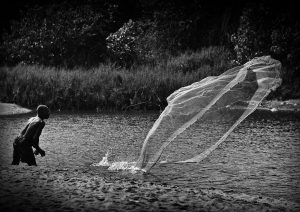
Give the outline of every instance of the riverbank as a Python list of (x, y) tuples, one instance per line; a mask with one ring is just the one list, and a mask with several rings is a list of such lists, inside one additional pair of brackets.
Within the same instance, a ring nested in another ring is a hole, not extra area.
[(209, 47), (197, 52), (189, 53), (187, 52), (153, 64), (147, 64), (135, 66), (128, 68), (120, 67), (114, 64), (101, 64), (97, 67), (87, 69), (82, 67), (78, 67), (73, 69), (20, 64), (13, 67), (0, 67), (0, 101), (5, 102), (12, 102), (29, 108), (33, 108), (42, 103), (47, 105), (53, 110), (91, 110), (98, 111), (112, 109), (121, 111), (136, 110), (160, 110), (167, 105), (166, 98), (174, 91), (184, 86), (189, 85), (206, 77), (219, 75), (233, 66), (229, 59), (229, 52), (223, 47)]
[(88, 167), (76, 169), (65, 169), (34, 167), (22, 166), (1, 166), (1, 176), (0, 207), (1, 211), (91, 211), (194, 211), (295, 211), (299, 210), (299, 205), (281, 200), (275, 200), (268, 198), (258, 197), (250, 197), (246, 195), (228, 195), (216, 190), (200, 190), (150, 182), (147, 182), (142, 175), (138, 176), (122, 178), (97, 168)]
[[(258, 106), (257, 110), (265, 110), (273, 112), (281, 111), (290, 112), (300, 112), (300, 99), (293, 99), (289, 100), (282, 101), (274, 100), (266, 100), (262, 101), (260, 105)], [(19, 106), (19, 105), (8, 103), (4, 103), (0, 102), (0, 116), (3, 115), (13, 115), (29, 113), (33, 111), (33, 110)], [(98, 110), (94, 110), (94, 112), (99, 112)]]
[[(180, 88), (201, 80), (209, 76), (216, 76), (233, 67), (233, 63), (228, 59), (228, 53), (224, 48), (218, 47), (211, 47), (194, 53), (185, 53), (175, 57), (171, 57), (165, 61), (161, 61), (154, 65), (141, 65), (128, 69), (116, 66), (115, 64), (102, 64), (97, 67), (86, 69), (80, 67), (71, 70), (63, 68), (48, 67), (36, 65), (19, 65), (12, 67), (0, 67), (0, 101), (14, 103), (29, 108), (34, 108), (39, 104), (45, 104), (55, 111), (101, 111), (112, 110), (121, 111), (154, 110), (159, 111), (167, 106), (167, 97), (176, 90)], [(283, 83), (275, 93), (271, 93), (269, 97), (272, 99), (285, 99), (292, 98), (299, 99), (299, 97), (297, 89), (287, 89), (287, 81), (283, 79)], [(266, 107), (273, 106), (268, 104)]]
[(32, 112), (32, 110), (25, 108), (15, 104), (8, 103), (4, 103), (0, 102), (0, 116), (3, 115), (12, 115), (23, 114)]
[(269, 110), (273, 112), (282, 111), (300, 112), (300, 99), (291, 99), (289, 100), (282, 101), (276, 100), (262, 101), (262, 102), (258, 108), (258, 109), (265, 110)]

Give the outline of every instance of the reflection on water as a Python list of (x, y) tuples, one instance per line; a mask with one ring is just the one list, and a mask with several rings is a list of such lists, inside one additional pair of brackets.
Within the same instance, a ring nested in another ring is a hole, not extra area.
[[(161, 164), (151, 170), (151, 174), (145, 180), (159, 181), (196, 188), (214, 188), (229, 193), (245, 193), (251, 195), (259, 195), (285, 199), (300, 203), (300, 119), (299, 114), (262, 112), (256, 111), (237, 127), (224, 143), (219, 146), (210, 156), (198, 164)], [(67, 113), (52, 114), (46, 125), (40, 140), (40, 146), (46, 150), (46, 158), (37, 157), (37, 163), (41, 166), (76, 167), (85, 166), (99, 161), (109, 152), (108, 160), (111, 162), (116, 161), (125, 161), (132, 162), (137, 159), (144, 139), (159, 114), (155, 113), (100, 114), (88, 113), (75, 114)], [(0, 122), (1, 131), (0, 146), (0, 158), (2, 166), (10, 164), (12, 157), (12, 140), (21, 130), (30, 115), (13, 116), (1, 117)], [(202, 139), (213, 136), (214, 131), (206, 131)], [(111, 175), (117, 174), (111, 171)]]

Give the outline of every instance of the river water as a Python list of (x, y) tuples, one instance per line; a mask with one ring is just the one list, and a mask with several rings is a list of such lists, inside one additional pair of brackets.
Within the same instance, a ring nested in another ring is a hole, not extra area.
[[(240, 124), (227, 139), (208, 157), (198, 164), (160, 164), (151, 169), (151, 174), (143, 179), (149, 181), (157, 181), (186, 187), (202, 189), (206, 188), (220, 190), (228, 194), (243, 194), (275, 198), (300, 203), (300, 113), (278, 112), (274, 113), (263, 111), (256, 111)], [(46, 158), (37, 157), (38, 166), (57, 167), (63, 168), (89, 166), (100, 161), (108, 151), (108, 161), (134, 161), (138, 158), (143, 141), (159, 114), (149, 112), (145, 113), (55, 113), (46, 121), (46, 125), (40, 138), (40, 145), (46, 152)], [(1, 136), (0, 141), (0, 161), (2, 166), (9, 165), (12, 159), (12, 140), (22, 129), (25, 125), (27, 120), (32, 114), (12, 116), (4, 116), (0, 117)], [(103, 167), (95, 167), (111, 175), (119, 174), (115, 171), (109, 171)], [(127, 173), (132, 178), (136, 178), (133, 174)], [(204, 133), (209, 133), (213, 135), (212, 131)]]

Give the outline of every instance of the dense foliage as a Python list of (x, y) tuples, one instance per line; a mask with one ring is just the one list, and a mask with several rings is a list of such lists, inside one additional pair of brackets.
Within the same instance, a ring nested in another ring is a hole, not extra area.
[[(12, 86), (10, 80), (16, 77), (21, 81), (24, 76), (20, 73), (24, 70), (31, 75), (36, 75), (26, 69), (31, 68), (36, 71), (48, 70), (46, 76), (52, 76), (49, 72), (59, 68), (64, 70), (75, 69), (74, 73), (79, 72), (91, 72), (85, 75), (93, 78), (91, 70), (103, 70), (103, 66), (113, 74), (106, 78), (102, 71), (96, 87), (101, 84), (101, 89), (109, 93), (114, 90), (118, 90), (105, 99), (105, 105), (121, 108), (130, 106), (134, 96), (138, 95), (128, 91), (129, 95), (119, 95), (117, 84), (109, 88), (102, 85), (113, 81), (115, 74), (122, 70), (122, 77), (115, 78), (124, 82), (123, 76), (134, 73), (138, 76), (130, 80), (142, 81), (138, 78), (145, 75), (145, 71), (150, 76), (157, 76), (156, 80), (161, 81), (157, 74), (163, 75), (176, 74), (181, 77), (198, 76), (193, 79), (198, 80), (206, 76), (219, 74), (231, 65), (244, 63), (256, 56), (269, 55), (281, 61), (283, 65), (282, 71), (283, 85), (269, 97), (276, 98), (300, 98), (300, 92), (300, 61), (300, 19), (295, 7), (287, 2), (285, 4), (266, 1), (230, 1), (222, 2), (190, 0), (192, 1), (172, 0), (159, 1), (133, 0), (108, 0), (40, 1), (31, 0), (9, 23), (5, 29), (1, 29), (2, 34), (0, 48), (0, 57), (2, 65), (13, 66), (20, 64), (25, 64), (34, 66), (20, 66), (6, 70), (2, 78), (8, 80), (5, 86)], [(7, 89), (7, 97), (1, 96), (2, 101), (11, 101), (30, 106), (37, 102), (28, 103), (12, 95)], [(174, 86), (161, 93), (165, 89), (155, 90), (158, 99), (163, 99), (178, 86)], [(91, 103), (94, 97), (86, 93), (79, 98), (84, 102)], [(79, 76), (74, 82), (71, 90), (75, 89), (77, 81), (81, 81)], [(64, 94), (56, 94), (62, 98), (72, 98)], [(55, 108), (64, 103), (50, 103)], [(139, 87), (134, 89), (143, 90), (143, 82)], [(42, 79), (49, 84), (55, 81)], [(109, 103), (111, 98), (120, 99)], [(26, 85), (16, 83), (13, 87)], [(7, 73), (12, 70), (12, 76)], [(86, 90), (79, 84), (80, 89)], [(183, 82), (175, 85), (184, 85)], [(15, 74), (21, 74), (11, 78)]]
[(240, 24), (236, 33), (232, 35), (232, 40), (236, 54), (236, 60), (241, 63), (243, 63), (251, 59), (256, 56), (269, 55), (282, 62), (283, 66), (282, 74), (283, 82), (283, 86), (277, 91), (282, 98), (300, 98), (300, 60), (299, 62), (300, 55), (300, 22), (296, 15), (282, 5), (274, 4), (270, 5), (260, 4), (251, 4), (243, 10), (243, 12), (240, 18)]
[(206, 2), (196, 1), (183, 2), (179, 0), (173, 1), (113, 1), (103, 0), (73, 1), (65, 1), (54, 1), (48, 4), (38, 1), (29, 5), (27, 9), (24, 9), (22, 14), (9, 25), (9, 29), (2, 36), (1, 54), (3, 58), (4, 64), (15, 65), (19, 63), (69, 67), (82, 66), (87, 67), (96, 66), (108, 60), (115, 62), (127, 67), (137, 63), (152, 62), (169, 57), (169, 55), (177, 55), (187, 50), (198, 50), (204, 47), (228, 44), (229, 34), (235, 32), (230, 27), (230, 22), (237, 23), (237, 19), (232, 19), (232, 15), (224, 6), (216, 7)]
[(30, 8), (26, 13), (22, 19), (11, 24), (11, 34), (4, 34), (4, 41), (2, 47), (5, 51), (5, 63), (14, 65), (19, 63), (30, 64), (40, 64), (50, 66), (62, 66), (66, 67), (83, 66), (94, 66), (105, 60), (107, 56), (106, 45), (105, 39), (108, 34), (109, 25), (113, 23), (112, 18), (114, 14), (114, 8), (110, 5), (106, 10), (100, 11), (96, 11), (88, 5), (70, 8), (66, 5), (53, 5), (46, 9), (39, 7)]
[[(103, 65), (87, 70), (81, 68), (72, 70), (61, 69), (34, 65), (19, 65), (12, 68), (4, 67), (0, 68), (0, 101), (7, 102), (16, 102), (24, 106), (32, 108), (41, 103), (47, 104), (51, 109), (60, 110), (90, 110), (113, 109), (123, 110), (140, 109), (163, 109), (166, 105), (166, 97), (175, 90), (179, 88), (190, 84), (212, 74), (218, 75), (230, 67), (227, 59), (228, 53), (223, 47), (211, 47), (202, 51), (191, 53), (185, 53), (177, 57), (171, 57), (165, 62), (160, 63), (156, 65), (144, 65), (134, 69), (116, 68), (113, 64)], [(182, 64), (191, 64), (185, 67), (185, 72), (181, 72)]]
[(112, 33), (106, 38), (108, 51), (111, 53), (111, 59), (116, 62), (122, 66), (130, 67), (132, 64), (140, 62), (140, 63), (145, 62), (150, 58), (152, 48), (144, 48), (149, 40), (143, 43), (142, 41), (145, 36), (146, 38), (145, 31), (146, 25), (142, 23), (138, 22), (133, 22), (131, 19), (123, 25), (119, 30), (114, 33)]

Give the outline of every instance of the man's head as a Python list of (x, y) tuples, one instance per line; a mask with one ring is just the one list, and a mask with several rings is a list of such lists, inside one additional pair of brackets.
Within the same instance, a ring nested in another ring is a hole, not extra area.
[(48, 119), (50, 115), (50, 111), (48, 107), (45, 105), (40, 105), (37, 107), (37, 111), (38, 117), (40, 117), (42, 119)]

